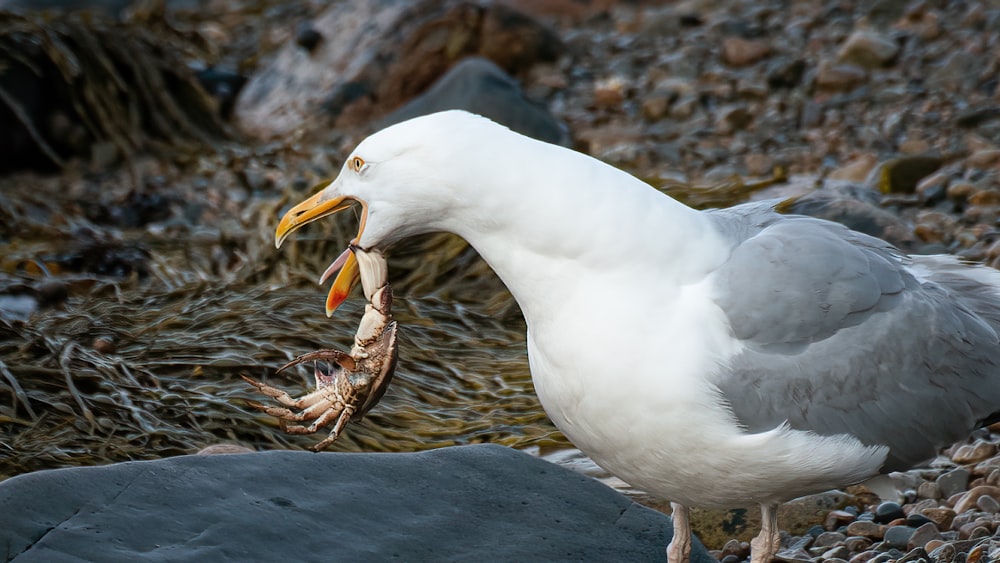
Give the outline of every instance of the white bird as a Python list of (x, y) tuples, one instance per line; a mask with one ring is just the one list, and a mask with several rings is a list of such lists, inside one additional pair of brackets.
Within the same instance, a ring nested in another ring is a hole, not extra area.
[[(381, 250), (408, 236), (435, 231), (453, 232), (468, 241), (500, 276), (520, 306), (527, 323), (527, 351), (534, 385), (547, 415), (570, 440), (600, 466), (635, 487), (671, 501), (675, 534), (667, 549), (669, 561), (688, 561), (691, 547), (688, 507), (728, 508), (760, 504), (763, 530), (751, 543), (753, 563), (769, 562), (780, 546), (775, 512), (779, 503), (920, 464), (995, 415), (1000, 401), (1000, 272), (945, 256), (906, 256), (886, 242), (820, 219), (776, 214), (769, 204), (749, 204), (706, 212), (690, 209), (628, 174), (581, 153), (528, 138), (484, 118), (455, 110), (412, 119), (377, 132), (359, 144), (333, 182), (286, 214), (277, 228), (277, 245), (301, 225), (361, 202), (361, 228), (352, 243), (365, 250)], [(359, 271), (347, 252), (334, 266), (346, 266), (331, 290), (329, 311), (345, 298)]]

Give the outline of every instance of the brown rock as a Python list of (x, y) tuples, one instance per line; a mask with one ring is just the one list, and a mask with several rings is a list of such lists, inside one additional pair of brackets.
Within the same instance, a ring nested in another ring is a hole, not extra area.
[(899, 51), (899, 47), (892, 39), (871, 31), (861, 30), (853, 32), (845, 42), (840, 51), (838, 57), (839, 62), (854, 64), (866, 68), (872, 69), (884, 66), (894, 58)]
[(981, 522), (971, 522), (962, 526), (959, 530), (959, 537), (962, 539), (977, 539), (990, 536), (990, 532), (989, 528)]
[(843, 166), (832, 171), (827, 177), (832, 180), (843, 180), (861, 183), (868, 177), (877, 164), (878, 160), (876, 155), (868, 153), (855, 157)]
[(757, 40), (745, 39), (738, 37), (729, 37), (723, 40), (722, 51), (722, 58), (725, 63), (732, 66), (739, 67), (752, 64), (768, 56), (771, 52), (771, 48), (770, 44), (762, 40)]
[(644, 99), (642, 103), (642, 112), (644, 117), (651, 121), (657, 121), (666, 116), (669, 110), (671, 98), (669, 94), (653, 92)]
[[(917, 492), (918, 498), (929, 499), (935, 499), (940, 498), (940, 491), (936, 483), (932, 481), (923, 481), (918, 487)], [(917, 232), (917, 236), (928, 242), (936, 242), (933, 240), (929, 240)], [(940, 241), (942, 237), (936, 236), (936, 241)]]
[(967, 166), (975, 168), (990, 168), (1000, 165), (1000, 149), (983, 149), (975, 152), (968, 157), (965, 162)]
[(949, 508), (943, 507), (936, 508), (930, 508), (922, 510), (921, 513), (935, 523), (939, 530), (946, 530), (950, 529), (956, 515), (955, 511)]
[(843, 92), (852, 90), (867, 80), (867, 74), (864, 69), (858, 66), (850, 64), (835, 64), (825, 61), (820, 64), (815, 80), (817, 89), (824, 91), (839, 91)]
[(626, 95), (626, 83), (621, 77), (613, 77), (606, 79), (595, 82), (593, 96), (594, 104), (599, 107), (612, 108), (618, 107), (624, 102)]
[(824, 528), (829, 531), (833, 531), (842, 526), (849, 524), (855, 520), (855, 514), (841, 510), (833, 510), (828, 513), (824, 521)]
[[(953, 461), (960, 464), (975, 463), (988, 458), (996, 454), (997, 450), (997, 446), (987, 442), (979, 441), (975, 444), (966, 444), (959, 447), (952, 456)], [(994, 205), (1000, 204), (1000, 191), (987, 189), (979, 191), (971, 195), (968, 199), (970, 204), (979, 206)]]
[(947, 194), (948, 198), (954, 201), (961, 202), (966, 200), (975, 193), (979, 191), (977, 187), (968, 183), (957, 183), (949, 186), (947, 190)]
[(874, 523), (875, 522), (861, 520), (853, 522), (847, 527), (847, 534), (854, 536), (861, 536), (873, 539), (882, 539), (885, 533), (886, 526)]
[(925, 544), (924, 548), (928, 553), (932, 552), (940, 547), (946, 543), (943, 539), (934, 539), (929, 541)]
[(774, 166), (774, 158), (768, 154), (758, 153), (751, 153), (744, 156), (744, 165), (747, 169), (747, 173), (752, 176), (762, 176), (770, 173)]
[(862, 551), (871, 546), (873, 542), (869, 538), (858, 536), (853, 536), (845, 539), (843, 543), (845, 547), (853, 553)]
[(962, 514), (977, 507), (977, 502), (980, 497), (984, 496), (988, 496), (996, 500), (1000, 500), (1000, 487), (990, 486), (980, 486), (974, 488), (963, 494), (955, 505), (954, 513), (958, 514)]

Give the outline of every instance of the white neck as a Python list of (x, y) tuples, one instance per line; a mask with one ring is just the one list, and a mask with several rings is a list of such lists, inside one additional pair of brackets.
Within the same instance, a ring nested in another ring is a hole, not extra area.
[[(657, 277), (656, 283), (667, 289), (699, 278), (719, 260), (714, 256), (690, 256), (687, 243), (691, 238), (711, 239), (715, 232), (701, 214), (681, 204), (626, 173), (578, 152), (535, 141), (510, 132), (488, 147), (469, 147), (461, 151), (462, 171), (475, 170), (475, 178), (456, 174), (448, 188), (455, 196), (450, 212), (436, 219), (436, 227), (462, 236), (478, 251), (502, 279), (517, 300), (529, 324), (551, 309), (553, 296), (559, 296), (587, 277), (610, 271)], [(644, 237), (642, 233), (656, 233), (654, 240)]]

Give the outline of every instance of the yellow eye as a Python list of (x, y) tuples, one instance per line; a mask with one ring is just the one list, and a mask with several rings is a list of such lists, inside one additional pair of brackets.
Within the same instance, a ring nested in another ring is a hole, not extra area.
[(365, 161), (361, 157), (355, 156), (349, 160), (349, 166), (352, 170), (356, 172), (360, 172), (365, 163)]

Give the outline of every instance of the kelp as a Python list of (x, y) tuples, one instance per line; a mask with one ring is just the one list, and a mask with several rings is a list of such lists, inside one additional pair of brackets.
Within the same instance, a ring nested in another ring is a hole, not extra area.
[(107, 154), (129, 157), (141, 150), (163, 149), (191, 151), (228, 137), (230, 132), (220, 118), (216, 101), (203, 90), (181, 54), (184, 47), (171, 45), (171, 34), (154, 34), (143, 26), (129, 25), (88, 13), (52, 14), (0, 12), (0, 123), (5, 131), (0, 169), (43, 168), (63, 168), (72, 156), (108, 160)]
[[(253, 412), (244, 401), (259, 398), (239, 376), (246, 375), (302, 392), (314, 384), (306, 367), (276, 377), (273, 370), (300, 353), (333, 346), (348, 349), (362, 311), (363, 296), (352, 296), (330, 320), (323, 313), (325, 290), (315, 279), (357, 229), (349, 217), (320, 222), (298, 233), (278, 251), (273, 246), (273, 226), (280, 212), (303, 195), (290, 189), (262, 194), (239, 205), (239, 213), (224, 219), (202, 217), (189, 223), (164, 218), (140, 227), (114, 228), (73, 212), (78, 200), (108, 199), (107, 208), (122, 200), (103, 187), (126, 182), (130, 172), (122, 170), (96, 182), (66, 190), (67, 174), (54, 178), (6, 178), (0, 184), (28, 183), (32, 190), (0, 190), (0, 214), (11, 220), (6, 244), (0, 229), (0, 298), (21, 295), (39, 300), (38, 309), (27, 319), (0, 318), (0, 478), (38, 469), (156, 458), (193, 452), (208, 445), (229, 441), (258, 449), (308, 448), (315, 439), (285, 435), (272, 417)], [(564, 444), (563, 438), (547, 420), (533, 392), (525, 354), (525, 327), (514, 300), (472, 248), (452, 235), (431, 235), (411, 240), (390, 253), (390, 273), (397, 295), (393, 311), (401, 326), (400, 364), (386, 397), (360, 424), (352, 425), (332, 449), (346, 451), (411, 451), (447, 445), (486, 441), (518, 446)], [(147, 257), (142, 267), (118, 276), (73, 269), (65, 259), (88, 238), (85, 249), (143, 248)], [(201, 183), (182, 170), (169, 180), (172, 201), (184, 201)]]

